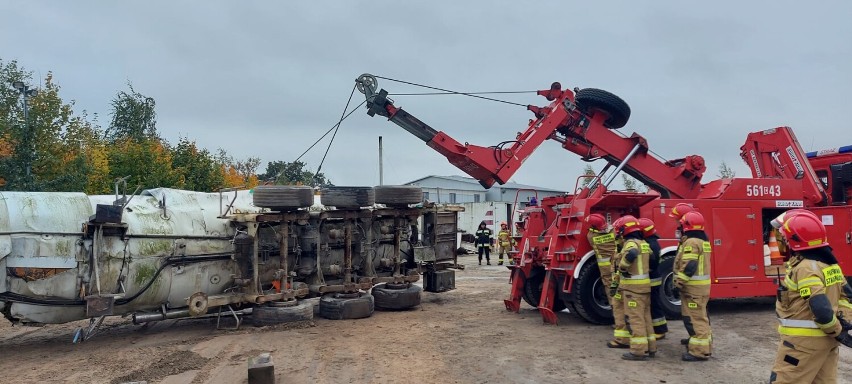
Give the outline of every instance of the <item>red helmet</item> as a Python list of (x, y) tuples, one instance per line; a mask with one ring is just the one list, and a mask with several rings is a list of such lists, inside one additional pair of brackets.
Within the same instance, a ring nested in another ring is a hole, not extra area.
[(792, 209), (782, 213), (770, 222), (773, 228), (777, 229), (781, 227), (786, 220), (796, 215), (808, 215), (817, 218), (817, 216), (812, 212), (808, 210), (804, 209)]
[(586, 217), (585, 221), (588, 223), (590, 228), (599, 231), (603, 231), (606, 227), (606, 218), (601, 214), (594, 213)]
[(822, 223), (815, 215), (799, 214), (788, 217), (781, 227), (781, 231), (782, 235), (792, 250), (797, 251), (824, 247), (829, 245), (825, 227)]
[(684, 203), (679, 203), (674, 206), (669, 214), (670, 217), (676, 218), (679, 220), (687, 213), (696, 211), (694, 207), (688, 204)]
[(629, 215), (625, 215), (616, 220), (613, 224), (614, 231), (617, 235), (623, 237), (629, 234), (634, 232), (641, 231), (641, 226), (638, 220), (633, 216)]
[(681, 218), (680, 223), (684, 232), (688, 231), (699, 230), (705, 230), (705, 221), (704, 216), (697, 212), (693, 211), (685, 213)]
[(656, 234), (656, 231), (653, 220), (646, 218), (639, 218), (638, 221), (643, 232), (643, 237), (648, 237)]

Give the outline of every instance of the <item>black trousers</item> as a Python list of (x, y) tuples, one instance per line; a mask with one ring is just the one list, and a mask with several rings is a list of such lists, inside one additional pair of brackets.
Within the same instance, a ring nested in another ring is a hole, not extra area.
[(481, 263), (483, 257), (483, 253), (484, 253), (486, 260), (490, 262), (490, 247), (488, 246), (479, 246), (478, 249), (478, 258)]

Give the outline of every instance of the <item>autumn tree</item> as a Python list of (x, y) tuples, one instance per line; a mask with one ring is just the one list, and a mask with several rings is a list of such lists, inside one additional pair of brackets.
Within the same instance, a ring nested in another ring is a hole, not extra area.
[(256, 157), (252, 157), (242, 160), (236, 160), (223, 149), (219, 148), (215, 157), (217, 163), (222, 170), (224, 180), (223, 187), (238, 187), (253, 188), (259, 184), (258, 177), (256, 172), (261, 160)]
[(309, 185), (328, 186), (332, 185), (322, 172), (317, 174), (305, 169), (306, 163), (299, 161), (290, 162), (282, 161), (268, 162), (265, 173), (258, 175), (261, 181), (267, 183), (286, 185)]
[(184, 183), (183, 187), (190, 190), (201, 191), (214, 191), (221, 187), (225, 184), (225, 177), (223, 168), (208, 150), (198, 148), (195, 141), (191, 141), (186, 138), (181, 138), (178, 143), (173, 149), (172, 154), (172, 165), (175, 171), (183, 176)]
[(129, 92), (125, 91), (119, 91), (112, 101), (112, 119), (109, 126), (106, 131), (106, 137), (111, 142), (115, 142), (127, 138), (139, 142), (147, 139), (158, 138), (156, 123), (155, 100), (138, 92), (133, 88), (132, 84), (128, 82)]

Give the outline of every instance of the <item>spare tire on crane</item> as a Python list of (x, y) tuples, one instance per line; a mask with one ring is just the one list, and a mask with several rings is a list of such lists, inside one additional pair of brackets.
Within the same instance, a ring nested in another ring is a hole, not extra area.
[(265, 185), (261, 185), (254, 188), (252, 195), (254, 205), (258, 207), (286, 211), (311, 206), (313, 203), (313, 188), (306, 186)]
[(619, 97), (609, 92), (599, 89), (591, 88), (579, 89), (575, 94), (575, 102), (581, 111), (587, 115), (594, 109), (605, 112), (609, 117), (604, 124), (607, 128), (614, 129), (622, 128), (628, 122), (631, 112), (629, 105)]
[(373, 187), (353, 186), (332, 186), (321, 189), (321, 201), (324, 206), (333, 206), (339, 209), (357, 209), (363, 207), (371, 206), (375, 204), (375, 192)]
[(417, 204), (423, 201), (423, 193), (421, 187), (405, 185), (383, 185), (374, 187), (375, 193), (375, 202), (377, 203), (395, 207), (400, 206), (406, 206), (410, 204)]

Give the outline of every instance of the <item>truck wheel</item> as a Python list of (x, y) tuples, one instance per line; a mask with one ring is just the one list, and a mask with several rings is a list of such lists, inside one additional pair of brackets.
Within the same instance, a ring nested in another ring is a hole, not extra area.
[(274, 302), (267, 305), (254, 307), (252, 310), (251, 317), (252, 324), (257, 327), (281, 324), (290, 322), (305, 321), (313, 320), (313, 304), (306, 301), (298, 301), (293, 300), (290, 302)]
[(576, 92), (575, 97), (575, 102), (581, 111), (588, 114), (594, 109), (600, 110), (608, 114), (609, 118), (605, 122), (605, 127), (613, 129), (617, 129), (625, 126), (631, 114), (631, 110), (628, 104), (619, 97), (609, 92), (603, 90), (592, 88), (585, 88)]
[(410, 204), (417, 204), (423, 201), (423, 193), (421, 187), (402, 185), (386, 185), (374, 187), (375, 195), (375, 203), (384, 204), (390, 206), (406, 206)]
[(673, 292), (674, 286), (674, 278), (673, 267), (675, 256), (673, 253), (662, 257), (658, 267), (662, 281), (661, 286), (657, 293), (660, 295), (660, 300), (665, 317), (669, 319), (681, 319), (681, 301), (679, 296)]
[[(543, 285), (545, 276), (545, 272), (543, 271), (539, 273), (532, 273), (532, 276), (525, 280), (523, 293), (522, 297), (526, 303), (535, 308), (538, 308), (543, 290)], [(555, 312), (560, 312), (566, 308), (565, 304), (558, 294), (555, 296), (552, 310)]]
[(375, 192), (373, 187), (326, 187), (321, 190), (321, 201), (323, 205), (344, 209), (355, 209), (363, 207), (371, 206), (375, 204)]
[(401, 310), (413, 308), (421, 304), (421, 294), (423, 289), (419, 286), (408, 283), (399, 285), (389, 284), (379, 284), (373, 287), (371, 292), (374, 298), (375, 308), (381, 310)]
[(595, 324), (612, 324), (614, 320), (612, 312), (612, 308), (606, 296), (606, 290), (609, 287), (604, 287), (601, 278), (599, 269), (594, 259), (590, 259), (584, 264), (579, 273), (572, 286), (573, 303), (578, 315), (588, 322)]
[(325, 295), (320, 299), (319, 312), (321, 317), (332, 320), (357, 319), (370, 317), (374, 311), (374, 297), (366, 292), (348, 293), (334, 293)]
[(305, 207), (310, 207), (313, 203), (313, 191), (312, 187), (302, 186), (263, 185), (255, 187), (253, 191), (253, 202), (255, 206), (263, 208), (269, 208), (275, 210), (292, 210)]

